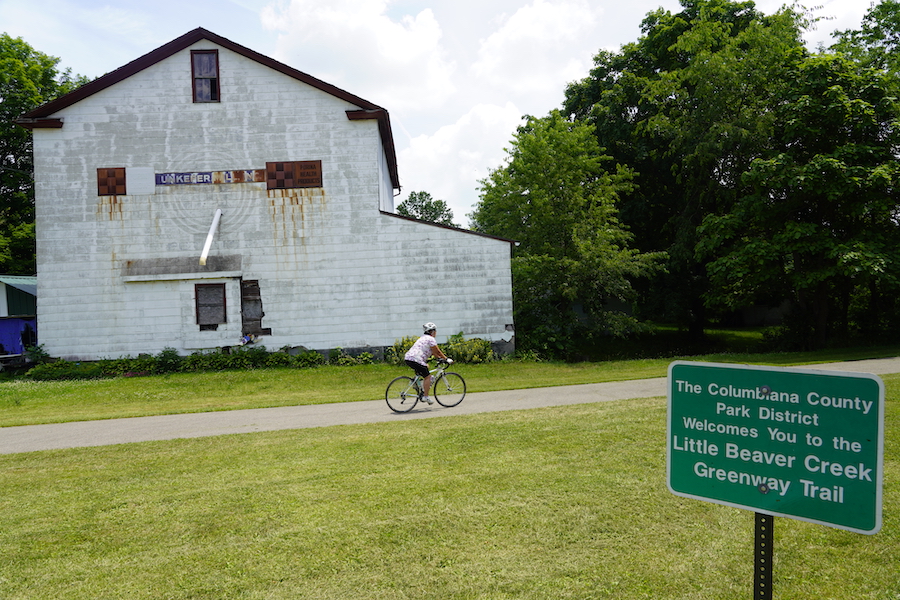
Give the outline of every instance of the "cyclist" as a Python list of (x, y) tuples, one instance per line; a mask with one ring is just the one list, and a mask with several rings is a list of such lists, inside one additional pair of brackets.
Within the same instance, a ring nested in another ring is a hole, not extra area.
[(424, 395), (422, 400), (430, 405), (434, 402), (430, 397), (430, 390), (432, 378), (426, 361), (432, 356), (445, 360), (452, 365), (452, 361), (439, 348), (435, 339), (436, 327), (434, 323), (429, 322), (423, 325), (424, 334), (416, 341), (404, 357), (407, 365), (414, 370), (415, 374), (423, 378), (423, 387)]

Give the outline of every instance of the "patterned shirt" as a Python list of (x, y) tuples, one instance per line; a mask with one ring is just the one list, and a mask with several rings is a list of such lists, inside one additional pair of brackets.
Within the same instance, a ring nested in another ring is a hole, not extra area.
[(431, 348), (437, 346), (436, 340), (433, 336), (425, 334), (419, 338), (405, 355), (405, 360), (409, 360), (423, 365), (427, 365), (427, 361), (431, 354)]

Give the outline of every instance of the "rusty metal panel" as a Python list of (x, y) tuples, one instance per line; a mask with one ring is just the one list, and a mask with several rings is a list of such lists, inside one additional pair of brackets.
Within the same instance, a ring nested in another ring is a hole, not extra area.
[(296, 187), (300, 188), (323, 187), (322, 176), (322, 164), (321, 160), (314, 160), (310, 161), (298, 161), (294, 162), (294, 175)]
[(98, 196), (126, 195), (126, 172), (125, 168), (98, 168), (97, 171)]
[(323, 187), (322, 170), (322, 160), (312, 160), (308, 161), (278, 162), (266, 162), (267, 189), (286, 189)]

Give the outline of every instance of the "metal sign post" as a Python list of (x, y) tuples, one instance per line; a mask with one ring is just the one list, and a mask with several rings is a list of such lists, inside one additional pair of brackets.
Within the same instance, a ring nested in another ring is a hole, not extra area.
[(763, 513), (755, 513), (754, 572), (754, 587), (753, 600), (772, 600), (772, 590), (773, 576), (772, 569), (774, 553), (774, 517)]
[(771, 598), (771, 564), (774, 516), (783, 516), (867, 534), (878, 533), (882, 523), (884, 384), (876, 375), (786, 368), (677, 361), (670, 365), (668, 382), (667, 485), (673, 494), (757, 512), (756, 599)]

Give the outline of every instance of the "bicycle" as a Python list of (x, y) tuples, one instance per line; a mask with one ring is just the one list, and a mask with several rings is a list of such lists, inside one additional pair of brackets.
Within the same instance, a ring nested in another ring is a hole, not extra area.
[[(436, 368), (430, 371), (432, 378), (432, 391), (436, 400), (440, 405), (448, 408), (456, 406), (462, 401), (466, 393), (466, 384), (464, 379), (457, 373), (445, 371), (449, 363), (443, 360), (439, 360)], [(414, 378), (407, 376), (400, 376), (391, 381), (387, 387), (385, 397), (388, 406), (395, 412), (402, 413), (411, 411), (422, 398), (424, 394), (421, 384), (423, 378), (418, 375)]]

